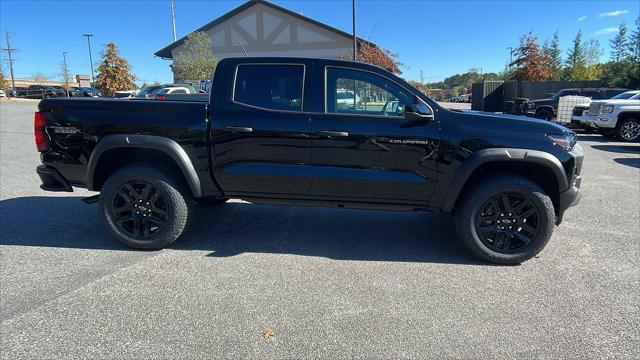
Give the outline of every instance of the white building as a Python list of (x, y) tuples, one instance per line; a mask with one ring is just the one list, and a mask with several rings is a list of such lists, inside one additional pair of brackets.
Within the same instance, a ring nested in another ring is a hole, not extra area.
[[(269, 2), (258, 0), (251, 0), (196, 30), (205, 32), (211, 37), (214, 55), (218, 60), (228, 57), (245, 56), (243, 46), (249, 56), (281, 56), (339, 58), (352, 55), (353, 37), (348, 33)], [(185, 37), (184, 37), (156, 52), (156, 56), (166, 59), (173, 59), (176, 54), (183, 50)]]

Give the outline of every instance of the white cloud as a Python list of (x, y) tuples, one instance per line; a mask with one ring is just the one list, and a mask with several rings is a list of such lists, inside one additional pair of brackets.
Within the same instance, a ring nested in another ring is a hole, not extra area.
[(629, 13), (628, 12), (628, 10), (617, 10), (611, 12), (601, 13), (597, 16), (599, 17), (615, 17)]
[(578, 18), (577, 21), (582, 21), (586, 19), (588, 17), (586, 16), (582, 16)]
[(606, 28), (603, 28), (595, 32), (594, 35), (604, 35), (614, 33), (618, 31), (618, 27), (610, 27)]

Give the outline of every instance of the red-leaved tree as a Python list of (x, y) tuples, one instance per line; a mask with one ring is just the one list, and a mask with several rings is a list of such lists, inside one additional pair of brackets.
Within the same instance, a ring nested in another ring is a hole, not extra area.
[[(374, 44), (358, 39), (357, 44), (357, 61), (363, 62), (378, 66), (388, 70), (396, 74), (402, 74), (400, 67), (404, 65), (397, 60), (398, 54), (394, 53), (387, 49), (382, 48)], [(352, 59), (352, 54), (345, 54), (341, 57), (344, 59)]]
[(549, 67), (550, 59), (538, 42), (538, 38), (533, 35), (533, 30), (528, 33), (520, 37), (520, 46), (515, 50), (516, 58), (510, 65), (515, 67), (513, 79), (518, 80), (542, 81), (551, 79), (553, 75), (553, 70)]

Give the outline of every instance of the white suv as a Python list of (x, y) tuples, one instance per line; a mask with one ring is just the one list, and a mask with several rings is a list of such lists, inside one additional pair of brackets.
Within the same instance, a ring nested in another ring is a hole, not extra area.
[(580, 122), (583, 126), (596, 128), (605, 135), (614, 135), (624, 141), (635, 141), (640, 140), (640, 90), (623, 92), (612, 99), (592, 101), (588, 110), (578, 115), (579, 109), (575, 109), (572, 119), (572, 123)]

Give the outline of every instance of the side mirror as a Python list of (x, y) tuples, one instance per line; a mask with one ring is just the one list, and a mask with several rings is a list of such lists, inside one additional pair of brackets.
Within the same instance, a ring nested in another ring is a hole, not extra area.
[(410, 127), (430, 122), (434, 120), (434, 115), (433, 111), (430, 107), (425, 104), (421, 103), (417, 103), (415, 104), (409, 104), (405, 105), (404, 115), (406, 122), (401, 125), (401, 127)]

